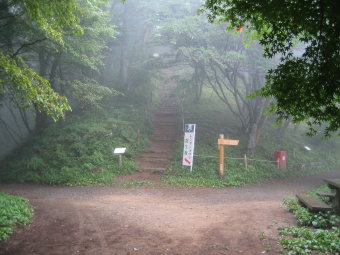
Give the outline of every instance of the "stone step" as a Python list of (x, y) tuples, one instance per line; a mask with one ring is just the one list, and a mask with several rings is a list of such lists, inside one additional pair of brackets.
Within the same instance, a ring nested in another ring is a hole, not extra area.
[(157, 140), (160, 139), (162, 140), (168, 138), (170, 140), (176, 139), (178, 136), (178, 134), (176, 133), (170, 132), (172, 131), (166, 132), (160, 130), (159, 132), (153, 134), (150, 139), (152, 140), (155, 139)]
[(172, 129), (162, 130), (164, 129), (158, 129), (157, 131), (156, 129), (154, 133), (153, 131), (153, 135), (166, 135), (170, 136), (175, 137), (179, 136), (181, 133), (176, 130)]
[(159, 126), (164, 127), (170, 127), (168, 128), (172, 127), (170, 128), (178, 127), (178, 124), (176, 123), (169, 123), (162, 122), (158, 123), (155, 123), (154, 126), (155, 127)]
[(151, 157), (143, 157), (139, 159), (138, 158), (137, 162), (142, 163), (150, 162), (161, 163), (168, 163), (169, 161), (169, 159), (167, 158), (161, 157), (157, 158)]
[(175, 147), (175, 144), (171, 144), (170, 146), (169, 144), (166, 146), (159, 146), (153, 145), (155, 146), (150, 146), (148, 149), (148, 151), (156, 153), (160, 152), (164, 153), (163, 152), (171, 153)]
[(152, 142), (156, 143), (161, 142), (169, 142), (167, 143), (171, 144), (173, 143), (173, 139), (172, 139), (168, 137), (163, 137), (165, 138), (159, 137), (153, 137), (151, 138)]
[(139, 168), (139, 171), (143, 171), (158, 172), (163, 172), (167, 170), (168, 169), (164, 167), (164, 168), (146, 167), (148, 168)]
[(320, 200), (316, 198), (309, 194), (303, 193), (305, 194), (297, 194), (296, 196), (300, 202), (302, 204), (306, 206), (310, 211), (315, 212), (324, 211), (328, 211), (332, 210), (332, 207)]
[(169, 127), (165, 125), (165, 126), (160, 127), (162, 128), (153, 127), (153, 134), (154, 134), (158, 133), (157, 134), (161, 133), (159, 134), (166, 133), (173, 133), (177, 135), (181, 133), (181, 132), (178, 131), (182, 130), (180, 128), (176, 126), (176, 128), (175, 128), (171, 126), (169, 126)]
[(170, 157), (170, 153), (168, 152), (154, 152), (150, 151), (152, 152), (144, 152), (141, 156), (141, 158), (158, 158), (169, 159)]
[(170, 146), (168, 147), (172, 146), (171, 147), (176, 143), (176, 140), (158, 140), (156, 141), (152, 141), (149, 147), (151, 148), (151, 149), (160, 147), (165, 146)]
[(174, 110), (168, 109), (162, 109), (164, 110), (159, 109), (157, 111), (156, 109), (155, 116), (160, 115), (165, 115), (169, 116), (170, 114), (170, 116), (174, 115), (175, 116), (179, 114), (180, 113), (176, 110), (178, 109), (172, 109)]
[(153, 120), (157, 120), (166, 119), (169, 121), (171, 121), (176, 122), (179, 118), (179, 114), (176, 113), (172, 113), (168, 112), (166, 113), (156, 113), (153, 119)]
[(150, 169), (161, 168), (165, 168), (163, 169), (167, 168), (168, 163), (156, 162), (137, 162), (138, 169)]

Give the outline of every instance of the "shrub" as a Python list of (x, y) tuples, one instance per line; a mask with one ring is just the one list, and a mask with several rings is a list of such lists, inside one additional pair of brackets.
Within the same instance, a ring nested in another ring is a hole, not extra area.
[(28, 204), (28, 200), (24, 198), (16, 196), (8, 195), (4, 193), (0, 193), (0, 241), (6, 239), (9, 235), (13, 233), (13, 227), (17, 225), (28, 225), (31, 221), (33, 214), (33, 209)]

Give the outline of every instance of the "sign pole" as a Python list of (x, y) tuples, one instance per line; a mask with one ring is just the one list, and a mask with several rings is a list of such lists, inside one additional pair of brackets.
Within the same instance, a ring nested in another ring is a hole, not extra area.
[[(220, 163), (219, 172), (221, 178), (224, 174), (224, 145), (220, 144), (219, 147), (219, 159)], [(222, 139), (224, 139), (224, 135), (222, 134), (220, 134), (219, 138)]]
[(117, 155), (119, 156), (119, 166), (122, 166), (122, 154)]

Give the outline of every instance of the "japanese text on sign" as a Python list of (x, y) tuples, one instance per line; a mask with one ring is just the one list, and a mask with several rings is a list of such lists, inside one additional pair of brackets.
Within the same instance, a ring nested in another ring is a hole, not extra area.
[(194, 154), (194, 152), (195, 134), (196, 124), (185, 124), (184, 146), (183, 153), (183, 160), (182, 164), (185, 166), (190, 166), (192, 170)]

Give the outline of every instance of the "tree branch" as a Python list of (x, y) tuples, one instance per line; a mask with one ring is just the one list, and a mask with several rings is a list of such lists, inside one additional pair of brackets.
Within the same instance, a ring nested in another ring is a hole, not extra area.
[(20, 52), (23, 48), (34, 45), (34, 44), (39, 43), (46, 40), (48, 38), (41, 38), (43, 39), (39, 39), (34, 41), (30, 43), (26, 43), (21, 46), (12, 56), (12, 57), (16, 57)]

